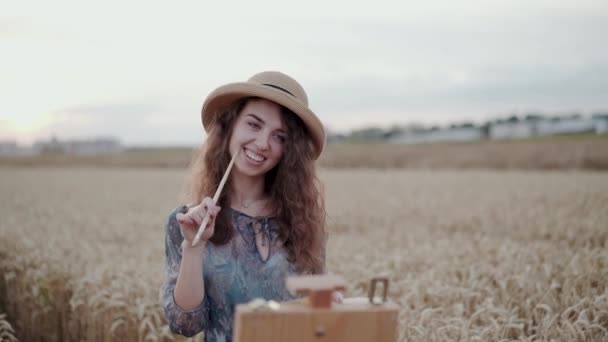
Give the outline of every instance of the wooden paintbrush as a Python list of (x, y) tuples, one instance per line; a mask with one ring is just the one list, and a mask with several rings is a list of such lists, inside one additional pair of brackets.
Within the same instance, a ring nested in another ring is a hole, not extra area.
[[(213, 203), (217, 203), (223, 188), (230, 173), (232, 167), (235, 161), (241, 150), (241, 148), (239, 148), (232, 158), (226, 170), (213, 198)], [(200, 226), (196, 235), (192, 243), (192, 247), (196, 246), (199, 242), (200, 238), (206, 227), (210, 219), (209, 211), (207, 211)]]

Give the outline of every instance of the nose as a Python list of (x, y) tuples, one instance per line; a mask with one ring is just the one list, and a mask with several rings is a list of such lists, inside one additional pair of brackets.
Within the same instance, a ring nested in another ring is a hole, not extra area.
[(268, 149), (269, 148), (270, 140), (270, 135), (266, 134), (259, 134), (256, 138), (255, 143), (256, 147), (261, 150), (264, 151)]

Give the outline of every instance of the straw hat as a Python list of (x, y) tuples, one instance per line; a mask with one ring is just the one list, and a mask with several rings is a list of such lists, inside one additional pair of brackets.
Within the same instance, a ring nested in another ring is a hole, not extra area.
[(258, 97), (267, 99), (277, 103), (287, 108), (300, 117), (306, 126), (313, 142), (315, 147), (315, 159), (319, 157), (324, 148), (326, 137), (322, 123), (314, 113), (308, 106), (308, 99), (305, 91), (297, 81), (290, 77), (282, 73), (274, 71), (266, 71), (254, 75), (245, 82), (230, 83), (219, 87), (209, 94), (204, 102), (201, 113), (202, 122), (205, 129), (208, 132), (216, 115), (220, 114), (222, 109), (239, 99), (243, 97)]

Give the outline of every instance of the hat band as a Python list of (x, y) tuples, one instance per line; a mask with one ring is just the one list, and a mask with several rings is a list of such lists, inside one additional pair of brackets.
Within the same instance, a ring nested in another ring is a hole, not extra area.
[(263, 84), (263, 85), (275, 88), (282, 91), (287, 93), (292, 96), (295, 97), (295, 95), (294, 95), (290, 92), (283, 88), (275, 85), (269, 84)]

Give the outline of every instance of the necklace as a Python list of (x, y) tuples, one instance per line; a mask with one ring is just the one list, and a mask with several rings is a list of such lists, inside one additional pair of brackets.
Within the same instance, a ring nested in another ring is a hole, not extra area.
[(247, 203), (243, 200), (240, 201), (241, 206), (246, 209), (250, 207), (252, 204), (261, 200), (263, 200), (263, 198), (257, 198), (259, 199), (254, 199)]

